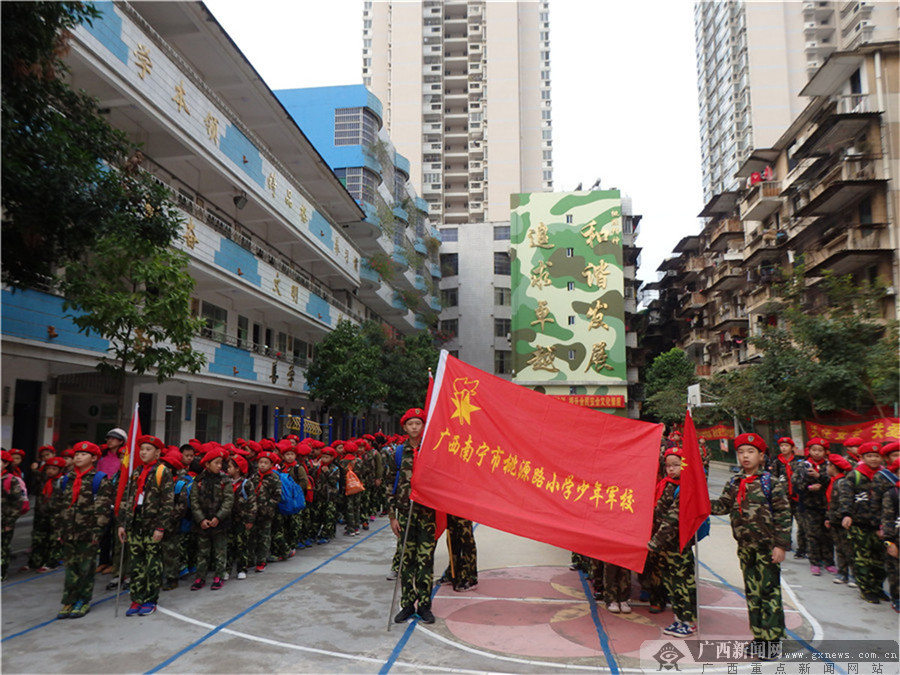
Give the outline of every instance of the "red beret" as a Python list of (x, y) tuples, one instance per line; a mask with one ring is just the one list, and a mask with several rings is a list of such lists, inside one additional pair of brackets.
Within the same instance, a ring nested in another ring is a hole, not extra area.
[(277, 449), (277, 447), (273, 440), (266, 438), (259, 440), (259, 445), (263, 450), (272, 451)]
[(251, 455), (249, 451), (239, 447), (237, 447), (232, 453), (232, 455), (241, 457), (245, 458)]
[(793, 447), (796, 447), (793, 438), (789, 437), (782, 437), (778, 439), (777, 444), (781, 445), (779, 444), (785, 443), (789, 444)]
[(666, 450), (664, 454), (664, 459), (669, 456), (672, 455), (679, 457), (683, 457), (683, 453), (681, 448), (673, 447)]
[(879, 443), (873, 441), (869, 441), (860, 445), (857, 450), (857, 454), (861, 456), (868, 453), (874, 453), (881, 454), (881, 447)]
[(247, 447), (252, 451), (258, 453), (262, 451), (262, 447), (261, 444), (255, 441), (249, 440), (247, 443)]
[(228, 453), (223, 449), (225, 448), (217, 447), (208, 450), (204, 455), (201, 461), (201, 465), (205, 466), (211, 461), (217, 458), (223, 458), (227, 457)]
[(808, 450), (814, 445), (818, 445), (822, 446), (826, 450), (828, 450), (830, 446), (830, 442), (824, 438), (818, 437), (813, 437), (808, 440), (805, 446), (805, 449)]
[(258, 456), (258, 460), (265, 459), (269, 459), (273, 464), (277, 464), (280, 460), (279, 456), (276, 453), (268, 451), (261, 451)]
[(0, 450), (0, 459), (2, 459), (2, 461), (12, 462), (12, 456), (10, 452), (6, 450), (2, 450), (1, 452)]
[(278, 450), (282, 453), (289, 451), (294, 451), (294, 446), (292, 442), (288, 439), (284, 438), (276, 444)]
[(407, 421), (416, 418), (420, 419), (424, 423), (426, 420), (426, 416), (425, 411), (421, 408), (409, 408), (404, 414), (401, 418), (400, 422), (401, 426), (405, 425)]
[(299, 443), (295, 449), (298, 454), (302, 456), (307, 456), (311, 453), (312, 449), (310, 446), (304, 443)]
[(307, 439), (310, 447), (314, 449), (319, 448), (324, 448), (326, 444), (320, 440), (316, 439)]
[(15, 448), (11, 448), (8, 452), (12, 455), (19, 455), (23, 457), (25, 457), (26, 454), (24, 450)]
[(181, 453), (177, 449), (173, 451), (171, 450), (161, 457), (161, 461), (168, 465), (175, 470), (180, 470), (184, 469), (184, 465), (181, 459)]
[(880, 451), (882, 456), (886, 457), (893, 452), (900, 451), (900, 442), (895, 441), (886, 444), (882, 447)]
[(294, 441), (300, 441), (299, 437), (295, 434), (291, 434), (284, 437), (285, 440)]
[(365, 434), (364, 433), (363, 438), (370, 441), (375, 441), (375, 439), (374, 435), (370, 434)]
[(152, 445), (160, 450), (164, 450), (164, 443), (158, 438), (154, 436), (150, 435), (141, 435), (137, 440), (138, 446), (146, 443)]
[(763, 437), (755, 433), (745, 433), (739, 435), (734, 442), (736, 449), (742, 445), (750, 445), (756, 448), (763, 453), (767, 453), (767, 445)]
[(238, 467), (239, 471), (243, 474), (247, 474), (249, 466), (247, 461), (244, 457), (239, 455), (236, 455), (230, 458), (233, 463)]
[(63, 450), (60, 454), (63, 457), (74, 457), (75, 451), (75, 450), (71, 448), (68, 448)]
[(830, 454), (827, 461), (842, 471), (847, 471), (851, 470), (852, 466), (848, 460), (842, 456), (837, 454)]
[(98, 457), (102, 455), (98, 445), (89, 441), (82, 441), (75, 444), (73, 448), (74, 452), (86, 452)]
[(842, 442), (845, 447), (850, 446), (857, 447), (863, 443), (862, 439), (858, 437), (849, 437)]
[(335, 458), (339, 455), (337, 450), (329, 446), (325, 446), (320, 453), (323, 455), (329, 455)]
[(55, 448), (51, 445), (43, 445), (38, 448), (36, 452), (40, 453), (44, 451), (47, 450), (55, 454), (56, 454)]
[(45, 463), (45, 466), (54, 466), (60, 468), (65, 468), (66, 464), (65, 458), (61, 457), (55, 457), (57, 456), (49, 458)]
[(358, 449), (358, 445), (355, 441), (348, 440), (343, 443), (343, 452), (346, 454), (356, 453)]

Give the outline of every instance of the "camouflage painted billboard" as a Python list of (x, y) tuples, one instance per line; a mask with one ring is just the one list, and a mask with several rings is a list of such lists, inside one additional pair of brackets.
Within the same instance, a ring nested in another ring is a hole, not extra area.
[[(511, 339), (516, 383), (528, 385), (580, 386), (578, 393), (605, 393), (605, 385), (626, 385), (626, 366), (621, 193), (617, 190), (562, 193), (528, 193), (511, 195), (511, 250), (512, 306)], [(558, 393), (557, 387), (541, 386), (548, 393)]]

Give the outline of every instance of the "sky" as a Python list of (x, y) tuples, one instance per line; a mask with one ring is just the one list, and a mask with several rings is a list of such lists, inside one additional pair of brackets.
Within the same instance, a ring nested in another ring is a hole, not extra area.
[[(655, 281), (657, 268), (683, 236), (699, 232), (701, 225), (696, 215), (703, 209), (692, 0), (550, 0), (551, 76), (555, 191), (574, 190), (579, 182), (587, 190), (599, 176), (602, 189), (618, 188), (631, 197), (634, 213), (643, 215), (637, 244), (643, 248), (638, 278)], [(207, 6), (272, 90), (362, 83), (362, 0), (205, 0)]]

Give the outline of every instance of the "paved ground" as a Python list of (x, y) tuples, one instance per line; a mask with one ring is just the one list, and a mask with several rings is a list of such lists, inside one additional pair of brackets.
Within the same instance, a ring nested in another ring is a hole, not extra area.
[[(568, 569), (568, 552), (480, 526), (475, 529), (479, 552), (480, 583), (476, 591), (460, 594), (439, 587), (433, 606), (438, 620), (432, 627), (413, 622), (387, 629), (393, 584), (385, 578), (395, 541), (383, 517), (363, 537), (340, 537), (329, 545), (314, 547), (243, 581), (229, 581), (221, 592), (189, 592), (187, 585), (162, 595), (159, 613), (147, 618), (125, 618), (127, 594), (120, 599), (119, 618), (114, 618), (115, 593), (103, 590), (108, 577), (99, 576), (93, 611), (81, 620), (55, 621), (62, 584), (62, 571), (39, 576), (14, 573), (2, 587), (2, 673), (127, 673), (136, 672), (259, 673), (496, 672), (500, 673), (617, 672), (657, 671), (657, 662), (647, 660), (647, 640), (664, 641), (661, 628), (671, 621), (671, 612), (651, 616), (646, 605), (636, 601), (631, 615), (613, 615), (592, 601), (582, 577)], [(794, 638), (806, 641), (825, 639), (898, 639), (898, 616), (886, 605), (865, 605), (852, 588), (834, 585), (830, 576), (812, 577), (805, 562), (789, 558), (783, 567), (787, 626)], [(740, 573), (727, 521), (714, 517), (711, 536), (701, 543), (701, 638), (736, 640), (749, 637)], [(714, 497), (729, 475), (725, 467), (714, 467), (710, 482)], [(765, 664), (760, 672), (802, 673), (795, 664), (780, 672), (775, 664)], [(440, 542), (436, 564), (438, 576), (446, 564), (446, 547)], [(27, 543), (27, 520), (14, 540), (20, 549)], [(896, 662), (882, 666), (882, 673), (898, 672)], [(754, 673), (750, 664), (741, 664), (735, 672)], [(705, 672), (727, 672), (722, 662)], [(807, 674), (827, 674), (820, 663)], [(853, 673), (850, 668), (838, 666), (834, 673)], [(873, 673), (870, 664), (858, 673)], [(12, 569), (25, 562), (21, 555)]]

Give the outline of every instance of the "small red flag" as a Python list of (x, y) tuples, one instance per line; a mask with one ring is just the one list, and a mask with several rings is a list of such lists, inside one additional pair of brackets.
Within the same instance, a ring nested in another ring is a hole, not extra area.
[(686, 413), (683, 435), (682, 466), (679, 494), (679, 550), (683, 549), (694, 536), (698, 529), (709, 516), (711, 509), (707, 484), (700, 453), (697, 434), (689, 409)]
[[(447, 513), (442, 511), (435, 510), (435, 542), (439, 539), (447, 527)], [(428, 373), (428, 383), (425, 406), (426, 414), (429, 414), (430, 406), (434, 384), (434, 378), (430, 367)]]
[(128, 451), (126, 455), (122, 460), (119, 475), (119, 479), (115, 503), (114, 513), (118, 515), (121, 503), (128, 483), (134, 468), (137, 440), (142, 434), (139, 416), (139, 404), (136, 403), (129, 428), (126, 444)]

